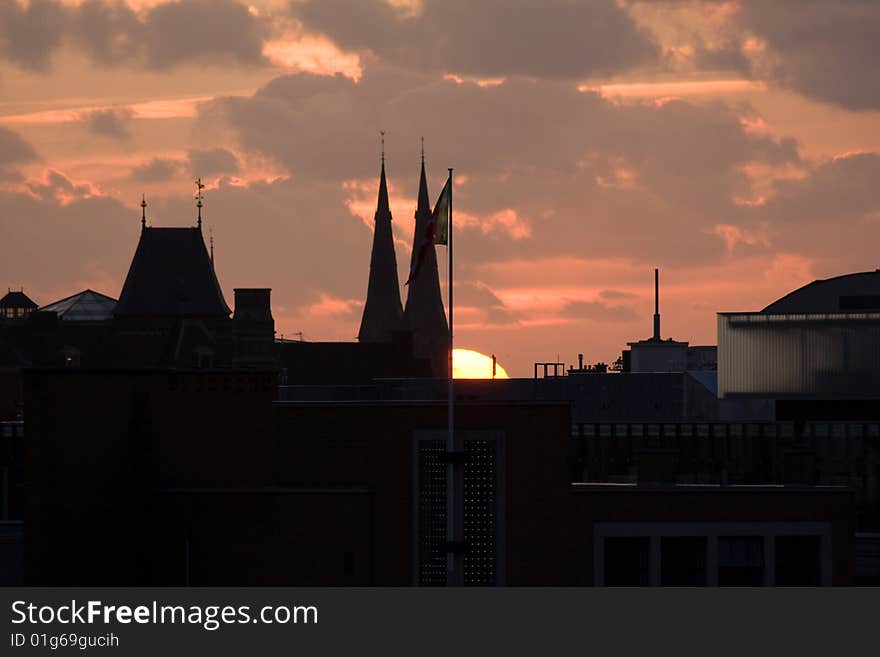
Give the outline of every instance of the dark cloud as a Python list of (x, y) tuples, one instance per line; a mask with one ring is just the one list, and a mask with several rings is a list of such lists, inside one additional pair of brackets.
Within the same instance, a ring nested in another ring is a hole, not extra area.
[(734, 42), (730, 42), (714, 47), (707, 46), (699, 41), (695, 46), (692, 58), (692, 63), (695, 68), (702, 71), (732, 72), (747, 77), (752, 74), (752, 62), (744, 53), (741, 44)]
[[(474, 262), (515, 257), (617, 255), (648, 258), (667, 263), (719, 257), (725, 252), (725, 242), (710, 231), (712, 223), (734, 223), (742, 210), (732, 202), (733, 197), (750, 197), (751, 183), (743, 168), (754, 161), (775, 166), (801, 162), (795, 141), (747, 132), (740, 118), (751, 110), (715, 103), (614, 104), (593, 93), (582, 93), (566, 82), (514, 79), (489, 87), (440, 79), (438, 75), (413, 75), (376, 65), (367, 68), (359, 84), (341, 76), (325, 77), (302, 74), (280, 77), (250, 97), (221, 98), (202, 107), (202, 120), (218, 131), (231, 125), (239, 150), (263, 155), (280, 164), (300, 181), (344, 181), (376, 176), (377, 129), (391, 125), (386, 141), (389, 181), (410, 198), (415, 199), (419, 135), (426, 135), (431, 194), (436, 193), (444, 166), (454, 165), (463, 182), (456, 190), (456, 208), (475, 219), (460, 228), (470, 236), (460, 243), (459, 256)], [(400, 237), (410, 243), (409, 208), (393, 208)]]
[(68, 32), (74, 44), (81, 49), (96, 63), (106, 66), (113, 66), (134, 61), (138, 56), (144, 43), (144, 26), (134, 11), (124, 3), (111, 3), (104, 0), (87, 0), (78, 8), (69, 12)]
[(95, 110), (87, 113), (82, 117), (88, 131), (96, 135), (121, 140), (127, 140), (130, 136), (129, 123), (133, 114), (131, 108), (116, 108)]
[(185, 165), (184, 161), (168, 158), (154, 158), (146, 163), (133, 168), (130, 177), (134, 180), (147, 183), (154, 182), (160, 182), (168, 180), (180, 174), (184, 171)]
[(267, 63), (262, 54), (262, 44), (268, 28), (262, 21), (249, 12), (247, 6), (234, 0), (182, 0), (156, 6), (147, 13), (144, 22), (146, 62), (150, 68), (165, 69), (183, 62), (194, 61), (209, 62), (215, 65), (232, 63), (247, 66), (262, 65)]
[(67, 6), (59, 0), (31, 0), (27, 7), (13, 0), (0, 3), (0, 55), (25, 70), (46, 72), (51, 67), (53, 54), (66, 42), (78, 48), (98, 64), (105, 66), (127, 65), (154, 70), (165, 70), (181, 64), (260, 66), (268, 64), (262, 54), (263, 43), (271, 29), (268, 21), (251, 13), (246, 5), (236, 0), (178, 0), (159, 4), (139, 14), (123, 3), (109, 0), (88, 0), (77, 6)]
[(516, 75), (577, 79), (593, 76), (607, 76), (657, 61), (659, 51), (651, 36), (638, 28), (629, 13), (613, 0), (544, 0), (540, 3), (521, 0), (424, 0), (416, 13), (394, 8), (383, 0), (308, 0), (291, 4), (292, 12), (309, 29), (324, 33), (345, 50), (369, 50), (385, 61), (428, 70), (486, 77)]
[(567, 302), (560, 311), (560, 316), (572, 319), (584, 319), (613, 322), (636, 320), (639, 316), (631, 307), (607, 304), (602, 301), (571, 300)]
[(841, 222), (847, 219), (853, 222), (873, 213), (880, 213), (880, 198), (876, 191), (877, 182), (880, 178), (880, 154), (867, 152), (843, 155), (821, 163), (812, 170), (807, 177), (776, 181), (773, 186), (773, 194), (764, 206), (755, 208), (755, 215), (778, 226), (796, 226), (803, 229), (817, 222)]
[(877, 62), (880, 57), (880, 4), (872, 0), (840, 0), (836, 2), (821, 0), (803, 0), (796, 3), (742, 0), (739, 18), (743, 26), (765, 42), (771, 56), (767, 59), (768, 73), (778, 83), (811, 98), (854, 110), (880, 109), (880, 78), (877, 74)]
[(46, 172), (43, 180), (29, 180), (26, 185), (33, 195), (45, 201), (60, 202), (91, 196), (94, 190), (91, 185), (73, 181), (61, 172), (51, 169)]
[(623, 291), (612, 289), (607, 289), (599, 292), (599, 297), (606, 300), (629, 299), (635, 298), (637, 296), (635, 294)]
[(462, 282), (455, 283), (455, 302), (457, 306), (464, 306), (482, 310), (485, 314), (485, 319), (488, 324), (499, 325), (515, 324), (519, 319), (518, 315), (506, 306), (502, 300), (494, 293), (488, 285), (478, 281)]
[(16, 64), (19, 68), (29, 71), (45, 71), (50, 68), (52, 52), (60, 45), (66, 27), (67, 13), (64, 7), (55, 0), (32, 0), (26, 6), (15, 0), (6, 0), (0, 4), (0, 55)]
[(239, 172), (239, 163), (237, 157), (227, 149), (220, 148), (201, 150), (197, 149), (188, 151), (188, 159), (190, 171), (194, 176), (208, 176), (216, 174), (234, 174)]
[(20, 136), (16, 133), (6, 128), (0, 127), (0, 168), (8, 166), (30, 162), (37, 159), (37, 155), (32, 146)]
[(17, 166), (38, 160), (38, 156), (32, 146), (18, 134), (0, 126), (0, 182), (6, 183), (22, 181), (22, 174)]

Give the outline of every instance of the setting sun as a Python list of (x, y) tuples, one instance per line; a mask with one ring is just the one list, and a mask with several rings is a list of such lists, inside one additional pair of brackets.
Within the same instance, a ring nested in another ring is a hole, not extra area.
[[(453, 376), (457, 379), (470, 379), (493, 378), (492, 373), (492, 357), (479, 352), (467, 349), (453, 349)], [(509, 377), (506, 371), (500, 364), (496, 362), (496, 370), (494, 378), (505, 379)]]

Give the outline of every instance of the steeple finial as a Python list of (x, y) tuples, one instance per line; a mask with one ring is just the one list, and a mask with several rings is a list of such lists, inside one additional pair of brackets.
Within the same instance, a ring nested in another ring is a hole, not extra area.
[(421, 141), (421, 165), (419, 187), (416, 213), (425, 212), (429, 215), (431, 214), (431, 210), (427, 187), (425, 167), (424, 144), (424, 139), (422, 136)]
[(146, 228), (146, 222), (145, 211), (147, 206), (147, 202), (145, 200), (145, 196), (146, 195), (142, 194), (142, 201), (140, 205), (142, 209), (142, 228)]
[(201, 182), (201, 178), (199, 178), (194, 182), (197, 186), (197, 195), (194, 197), (197, 199), (198, 217), (198, 228), (201, 229), (202, 221), (201, 213), (201, 209), (203, 205), (202, 201), (203, 197), (202, 191), (206, 186)]
[(385, 131), (380, 131), (381, 139), (381, 162), (380, 183), (378, 197), (376, 216), (378, 221), (379, 213), (386, 213), (390, 216), (390, 209), (387, 188), (385, 169), (384, 139)]

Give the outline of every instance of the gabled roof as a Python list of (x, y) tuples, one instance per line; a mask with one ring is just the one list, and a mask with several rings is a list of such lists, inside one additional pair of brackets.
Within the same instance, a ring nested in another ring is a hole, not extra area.
[(7, 308), (23, 308), (36, 309), (38, 305), (30, 299), (23, 291), (15, 291), (9, 290), (7, 294), (0, 300), (0, 309)]
[(64, 321), (104, 321), (111, 320), (118, 301), (104, 294), (88, 289), (81, 292), (42, 307), (41, 311), (53, 312), (57, 314), (58, 318)]
[(226, 303), (221, 290), (199, 228), (186, 228), (144, 227), (114, 314), (118, 316), (177, 316), (228, 317), (231, 311)]

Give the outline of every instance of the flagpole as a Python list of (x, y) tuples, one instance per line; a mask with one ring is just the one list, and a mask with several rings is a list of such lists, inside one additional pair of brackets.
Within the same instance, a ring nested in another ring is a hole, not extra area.
[(447, 554), (447, 586), (463, 586), (462, 517), (463, 465), (460, 461), (461, 450), (454, 431), (454, 393), (453, 358), (454, 341), (453, 258), (452, 182), (453, 168), (449, 168), (448, 237), (447, 235), (448, 263), (447, 271), (448, 277), (449, 332), (448, 369), (448, 424), (447, 453), (449, 457), (447, 472), (447, 540), (453, 549)]

